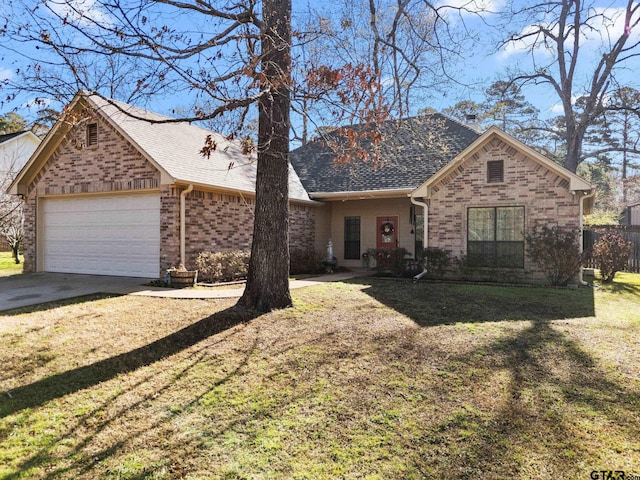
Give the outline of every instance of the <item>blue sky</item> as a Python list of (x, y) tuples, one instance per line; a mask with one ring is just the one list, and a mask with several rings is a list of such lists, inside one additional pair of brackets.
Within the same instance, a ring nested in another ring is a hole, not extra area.
[[(481, 100), (481, 91), (493, 81), (503, 76), (506, 69), (520, 63), (525, 64), (529, 58), (524, 52), (529, 46), (523, 43), (513, 44), (505, 49), (494, 51), (497, 33), (493, 27), (500, 21), (497, 13), (508, 7), (512, 3), (505, 0), (439, 0), (441, 4), (462, 8), (442, 10), (448, 23), (454, 27), (463, 27), (480, 39), (467, 53), (465, 61), (457, 65), (457, 78), (467, 86), (458, 85), (449, 89), (446, 95), (438, 94), (428, 99), (429, 107), (441, 109), (466, 99)], [(616, 20), (610, 25), (600, 25), (590, 32), (583, 32), (583, 54), (587, 53), (592, 62), (600, 58), (600, 46), (607, 41), (604, 32), (619, 32), (623, 27), (623, 19), (620, 14), (626, 3), (621, 0), (593, 0), (593, 11), (605, 12)], [(528, 100), (539, 108), (543, 117), (551, 117), (559, 114), (557, 99), (554, 93), (547, 88), (530, 88), (524, 92)], [(0, 78), (15, 78), (15, 69), (21, 67), (21, 59), (10, 50), (19, 50), (23, 46), (7, 44), (0, 40)], [(103, 15), (98, 6), (98, 0), (66, 0), (74, 2), (95, 17)], [(621, 76), (622, 83), (639, 88), (638, 75), (640, 69), (633, 66)], [(24, 107), (30, 99), (24, 95), (20, 100), (18, 113), (30, 118), (33, 112)], [(165, 101), (156, 103), (152, 101), (144, 107), (166, 113), (169, 109)], [(305, 11), (310, 0), (294, 0), (294, 15)], [(535, 53), (536, 62), (548, 61), (549, 53), (540, 48)], [(508, 26), (515, 32), (525, 31), (530, 26), (524, 24)], [(578, 72), (578, 79), (587, 80), (583, 72)], [(636, 41), (640, 36), (636, 30), (633, 34)], [(5, 114), (7, 109), (3, 108), (0, 112)], [(0, 4), (0, 14), (4, 7)], [(61, 9), (66, 7), (60, 4)]]

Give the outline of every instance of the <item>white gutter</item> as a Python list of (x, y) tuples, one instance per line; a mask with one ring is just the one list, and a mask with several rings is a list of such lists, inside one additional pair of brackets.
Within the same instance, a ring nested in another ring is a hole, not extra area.
[(416, 189), (410, 188), (401, 188), (399, 189), (367, 190), (359, 191), (331, 192), (313, 192), (309, 194), (312, 199), (325, 200), (352, 200), (376, 198), (391, 198), (407, 196)]
[[(593, 197), (596, 193), (595, 189), (592, 189), (591, 193), (586, 195), (581, 196), (579, 206), (580, 206), (579, 213), (579, 223), (580, 241), (579, 248), (581, 254), (583, 251), (583, 240), (584, 232), (583, 221), (584, 201), (585, 199)], [(578, 280), (580, 285), (586, 286), (589, 284), (583, 280), (583, 267), (581, 267), (579, 273), (579, 278)]]
[[(410, 196), (411, 203), (417, 206), (421, 206), (423, 209), (423, 249), (428, 249), (428, 207), (427, 203), (416, 200), (413, 196)], [(428, 273), (426, 268), (423, 265), (423, 271), (413, 277), (414, 281), (418, 280)]]
[(193, 184), (189, 184), (187, 188), (181, 192), (180, 197), (180, 263), (185, 267), (186, 233), (186, 208), (185, 203), (186, 195), (194, 189)]

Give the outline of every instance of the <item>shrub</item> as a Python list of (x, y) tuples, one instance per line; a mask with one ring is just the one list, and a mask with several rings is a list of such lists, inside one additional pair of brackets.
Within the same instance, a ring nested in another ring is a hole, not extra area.
[(312, 249), (292, 248), (290, 251), (290, 275), (322, 273), (325, 270), (321, 262), (326, 259), (325, 258), (322, 253), (315, 251)]
[(584, 256), (580, 251), (579, 244), (579, 230), (564, 230), (557, 227), (536, 226), (531, 234), (526, 236), (526, 245), (527, 253), (532, 262), (544, 271), (551, 285), (567, 285), (579, 272), (583, 262)]
[(429, 273), (437, 278), (442, 278), (451, 264), (451, 259), (448, 251), (434, 247), (430, 247), (422, 251), (422, 262)]
[(224, 252), (203, 252), (199, 254), (196, 260), (196, 264), (199, 274), (199, 278), (214, 282), (226, 282), (238, 280), (246, 278), (248, 271), (250, 252), (238, 250)]
[(612, 283), (616, 273), (625, 269), (628, 263), (633, 246), (631, 242), (625, 240), (623, 236), (616, 232), (608, 232), (601, 236), (599, 240), (593, 245), (593, 258), (597, 267), (599, 268), (602, 279), (604, 283)]
[(369, 260), (373, 258), (375, 261), (375, 269), (379, 272), (390, 272), (395, 276), (401, 277), (405, 274), (408, 251), (404, 248), (382, 248), (378, 249), (369, 249), (367, 252)]

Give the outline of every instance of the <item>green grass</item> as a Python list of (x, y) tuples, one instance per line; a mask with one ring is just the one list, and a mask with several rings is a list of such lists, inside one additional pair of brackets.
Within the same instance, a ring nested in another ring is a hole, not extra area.
[(102, 297), (32, 310), (25, 309), (0, 316), (0, 363), (0, 479), (38, 478), (53, 479), (334, 479), (589, 478), (592, 470), (619, 470), (640, 474), (640, 275), (619, 274), (613, 285), (578, 290), (436, 283), (367, 278), (292, 291), (296, 307), (258, 316), (235, 310), (231, 301), (176, 300), (138, 297)]
[[(8, 276), (22, 273), (22, 269), (23, 267), (22, 263), (16, 264), (11, 252), (0, 252), (0, 276)], [(20, 255), (21, 262), (23, 261), (23, 257)]]

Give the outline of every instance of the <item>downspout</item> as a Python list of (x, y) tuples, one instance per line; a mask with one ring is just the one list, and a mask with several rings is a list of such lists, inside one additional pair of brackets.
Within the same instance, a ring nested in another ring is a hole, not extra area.
[(186, 226), (186, 195), (193, 191), (193, 184), (189, 184), (187, 188), (181, 192), (180, 197), (180, 264), (185, 265)]
[[(427, 203), (416, 200), (413, 196), (410, 196), (411, 203), (417, 206), (421, 206), (423, 209), (423, 249), (428, 249), (428, 207)], [(427, 270), (423, 265), (423, 271), (413, 277), (414, 281), (420, 280), (423, 276), (427, 274)]]
[[(585, 199), (593, 197), (596, 193), (595, 189), (592, 189), (592, 192), (590, 194), (581, 196), (580, 201), (579, 217), (580, 239), (580, 253), (582, 253), (584, 248), (584, 242), (583, 238), (584, 234), (583, 220), (584, 204)], [(578, 280), (580, 285), (587, 286), (589, 283), (583, 280), (583, 267), (581, 266)]]

